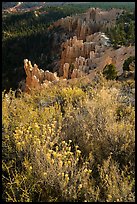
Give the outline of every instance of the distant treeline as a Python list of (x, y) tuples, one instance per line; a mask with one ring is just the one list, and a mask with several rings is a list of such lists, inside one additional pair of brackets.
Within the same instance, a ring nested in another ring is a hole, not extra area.
[(135, 2), (91, 2), (93, 3), (89, 3), (90, 7), (96, 7), (104, 9), (116, 8), (123, 9), (130, 11), (133, 11), (135, 8)]

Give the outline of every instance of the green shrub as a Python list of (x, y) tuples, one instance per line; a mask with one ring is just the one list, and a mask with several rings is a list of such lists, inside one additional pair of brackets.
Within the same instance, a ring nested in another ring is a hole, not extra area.
[(106, 65), (103, 71), (103, 74), (106, 78), (107, 79), (113, 80), (117, 78), (117, 73), (116, 68), (114, 64), (108, 64), (110, 65)]
[(123, 64), (123, 70), (130, 71), (129, 65), (134, 61), (135, 61), (135, 56), (131, 56), (125, 60)]

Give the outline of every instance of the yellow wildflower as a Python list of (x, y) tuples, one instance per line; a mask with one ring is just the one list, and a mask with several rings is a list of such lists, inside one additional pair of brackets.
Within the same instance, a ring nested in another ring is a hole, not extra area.
[(69, 178), (68, 174), (65, 174), (65, 180), (67, 184), (69, 180)]
[(80, 150), (76, 150), (77, 155), (78, 154), (81, 154), (81, 151)]
[(50, 160), (51, 158), (51, 157), (50, 153), (47, 153), (46, 156), (47, 160)]
[(51, 163), (54, 164), (54, 159), (53, 160), (52, 158)]
[(71, 165), (71, 161), (69, 159), (67, 163), (69, 164), (67, 165)]
[(30, 165), (29, 170), (32, 170), (32, 166), (31, 167)]
[(111, 199), (113, 197), (110, 195), (108, 195), (108, 198)]
[(47, 175), (47, 173), (45, 172), (43, 174), (45, 178)]
[(82, 187), (82, 184), (81, 183), (78, 187), (79, 191)]
[(59, 168), (61, 168), (63, 164), (62, 160), (61, 162), (60, 160), (59, 162), (58, 165), (59, 163)]

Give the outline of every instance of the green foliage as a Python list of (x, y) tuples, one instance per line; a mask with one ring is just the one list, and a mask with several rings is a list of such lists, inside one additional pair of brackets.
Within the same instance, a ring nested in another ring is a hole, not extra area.
[(107, 64), (103, 70), (103, 74), (106, 78), (107, 79), (113, 80), (117, 78), (117, 73), (116, 68), (114, 64), (109, 64), (108, 66)]
[(116, 21), (116, 25), (108, 30), (107, 33), (111, 41), (115, 48), (118, 48), (120, 44), (121, 45), (129, 46), (130, 44), (133, 45), (135, 44), (135, 17), (134, 13), (124, 12), (123, 14), (119, 16), (119, 17)]
[(135, 85), (129, 86), (128, 82), (119, 82), (106, 80), (102, 75), (99, 75), (99, 81), (93, 84), (88, 84), (88, 88), (83, 91), (82, 87), (86, 87), (86, 82), (75, 85), (62, 84), (63, 82), (48, 87), (40, 92), (34, 91), (29, 95), (23, 92), (20, 98), (15, 98), (15, 92), (11, 90), (7, 95), (4, 91), (2, 94), (2, 167), (3, 200), (7, 202), (62, 202), (66, 201), (79, 202), (135, 202), (135, 184), (134, 180), (135, 174), (135, 107), (125, 99), (131, 100), (129, 93)]
[(129, 66), (134, 60), (135, 62), (135, 57), (133, 56), (131, 56), (125, 60), (123, 64), (123, 70), (129, 71), (130, 70)]

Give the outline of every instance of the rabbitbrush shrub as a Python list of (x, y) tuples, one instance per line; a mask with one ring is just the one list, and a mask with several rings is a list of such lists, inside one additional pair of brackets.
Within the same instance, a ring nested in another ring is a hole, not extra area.
[(101, 76), (83, 92), (82, 88), (82, 84), (73, 86), (69, 85), (60, 86), (60, 83), (50, 87), (40, 92), (35, 92), (30, 95), (23, 93), (20, 98), (15, 98), (15, 94), (13, 90), (6, 94), (3, 91), (2, 102), (2, 184), (3, 188), (2, 195), (4, 201), (9, 202), (60, 202), (69, 201), (76, 202), (80, 201), (87, 202), (128, 202), (135, 201), (135, 108), (130, 102), (129, 90), (133, 88), (124, 82), (108, 81)]

